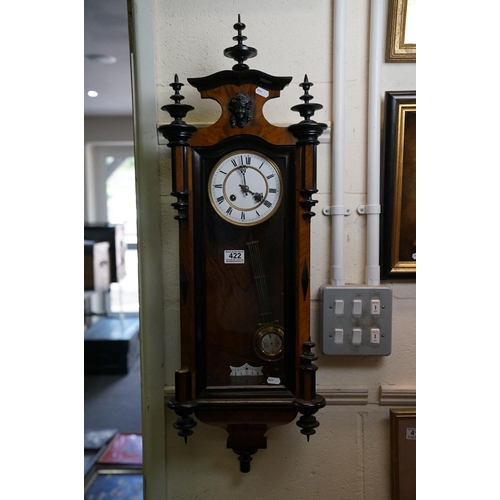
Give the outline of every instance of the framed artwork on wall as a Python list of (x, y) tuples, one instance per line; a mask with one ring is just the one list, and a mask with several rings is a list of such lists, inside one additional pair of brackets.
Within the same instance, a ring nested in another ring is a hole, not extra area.
[(86, 478), (84, 490), (84, 499), (87, 500), (114, 500), (125, 499), (143, 500), (143, 473), (142, 469), (134, 468), (124, 468), (100, 467), (94, 466), (88, 474)]
[(394, 91), (385, 93), (384, 136), (383, 156), (381, 174), (381, 240), (380, 255), (381, 279), (407, 278), (416, 279), (416, 91)]
[(390, 410), (390, 433), (392, 484), (392, 500), (416, 500), (416, 408), (396, 408)]
[(389, 8), (388, 29), (386, 48), (386, 62), (416, 62), (416, 0), (390, 0)]

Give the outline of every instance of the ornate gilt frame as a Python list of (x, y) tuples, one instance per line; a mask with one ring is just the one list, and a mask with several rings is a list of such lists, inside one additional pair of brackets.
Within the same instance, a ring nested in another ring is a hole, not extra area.
[(388, 28), (386, 50), (386, 62), (409, 62), (416, 61), (416, 43), (405, 42), (406, 28), (409, 21), (409, 15), (408, 2), (415, 4), (417, 0), (390, 0), (389, 9)]
[(406, 278), (415, 279), (416, 275), (416, 91), (385, 92), (384, 143), (381, 182), (381, 207), (382, 205), (380, 260), (382, 279)]

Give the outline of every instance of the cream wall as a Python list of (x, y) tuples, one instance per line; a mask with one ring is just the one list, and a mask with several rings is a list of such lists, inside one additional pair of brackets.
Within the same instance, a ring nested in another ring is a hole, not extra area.
[[(322, 207), (331, 205), (331, 137), (324, 137), (319, 147), (319, 188), (316, 216), (312, 222), (312, 335), (318, 346), (318, 391), (327, 398), (328, 404), (319, 414), (320, 428), (309, 444), (294, 424), (268, 431), (268, 448), (255, 454), (250, 474), (240, 474), (236, 455), (225, 447), (226, 435), (223, 430), (199, 423), (186, 446), (172, 427), (176, 416), (170, 411), (166, 411), (167, 499), (219, 499), (224, 497), (274, 499), (327, 499), (344, 500), (363, 499), (384, 500), (390, 497), (389, 407), (415, 404), (415, 282), (382, 283), (393, 287), (393, 333), (392, 354), (387, 357), (338, 357), (321, 355), (318, 325), (320, 304), (319, 288), (330, 281), (331, 254), (330, 250), (331, 220), (321, 213)], [(329, 0), (306, 2), (302, 0), (251, 1), (159, 0), (153, 2), (156, 72), (157, 122), (166, 123), (171, 120), (159, 107), (170, 102), (172, 76), (177, 73), (184, 86), (185, 103), (195, 106), (186, 121), (196, 124), (212, 123), (218, 116), (217, 104), (201, 100), (185, 78), (204, 76), (230, 67), (235, 63), (223, 56), (223, 49), (234, 44), (232, 38), (236, 33), (232, 27), (240, 13), (246, 26), (247, 44), (258, 49), (257, 57), (248, 61), (249, 66), (274, 75), (294, 76), (292, 82), (282, 93), (282, 98), (269, 103), (264, 110), (271, 123), (285, 125), (298, 121), (300, 117), (289, 108), (298, 103), (302, 92), (298, 85), (306, 73), (314, 85), (311, 92), (324, 107), (314, 119), (331, 124), (332, 116), (333, 1)], [(346, 83), (345, 205), (353, 211), (345, 220), (344, 246), (347, 284), (364, 284), (366, 221), (355, 209), (366, 202), (368, 55), (370, 2), (366, 0), (347, 0)], [(165, 382), (167, 396), (172, 391), (174, 371), (179, 367), (179, 319), (177, 252), (177, 224), (173, 217), (168, 147), (162, 145), (159, 150), (164, 301), (165, 357)], [(414, 63), (382, 63), (381, 103), (385, 90), (412, 90), (416, 88)], [(385, 0), (384, 45), (387, 4)]]

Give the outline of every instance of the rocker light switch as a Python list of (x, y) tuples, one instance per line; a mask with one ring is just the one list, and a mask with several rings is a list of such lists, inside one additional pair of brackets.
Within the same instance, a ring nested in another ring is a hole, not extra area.
[(373, 316), (377, 316), (380, 315), (380, 300), (376, 299), (372, 299), (370, 305), (371, 303), (371, 313)]
[(362, 301), (357, 299), (355, 300), (353, 300), (353, 304), (352, 311), (353, 316), (360, 317), (362, 314)]
[(342, 344), (343, 342), (343, 329), (335, 329), (334, 336), (334, 343), (337, 344)]
[(380, 342), (380, 329), (376, 328), (371, 328), (370, 331), (370, 342), (373, 344), (379, 344)]
[(359, 328), (354, 328), (352, 332), (352, 343), (356, 345), (360, 345), (362, 341), (362, 330)]
[(342, 300), (335, 300), (335, 302), (334, 311), (336, 315), (343, 315), (344, 313), (344, 301)]

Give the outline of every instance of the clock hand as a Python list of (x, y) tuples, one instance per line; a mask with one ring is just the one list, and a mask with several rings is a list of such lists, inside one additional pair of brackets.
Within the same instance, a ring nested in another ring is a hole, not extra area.
[(253, 193), (253, 192), (249, 190), (250, 194), (252, 194), (256, 202), (261, 202), (263, 199), (263, 193)]
[(242, 190), (245, 195), (245, 196), (249, 193), (251, 194), (256, 202), (261, 202), (263, 198), (263, 193), (255, 193), (249, 189), (249, 187), (245, 185), (241, 185), (241, 183), (239, 186)]
[(243, 185), (239, 185), (246, 197), (249, 190), (249, 189), (247, 185), (245, 175), (246, 171), (246, 167), (244, 166), (240, 166), (242, 167), (238, 167), (238, 169), (242, 175), (243, 179)]
[(240, 184), (239, 186), (242, 190), (246, 197), (249, 193), (255, 198), (253, 199), (257, 202), (261, 202), (263, 198), (263, 193), (255, 193), (249, 189), (249, 188), (246, 182), (246, 178), (245, 175), (247, 166), (240, 166), (242, 167), (238, 167), (238, 169), (242, 175), (244, 184)]

